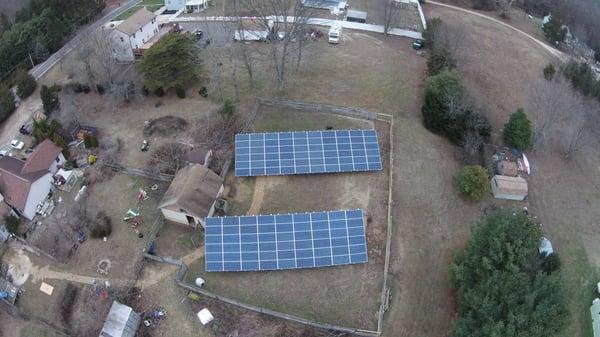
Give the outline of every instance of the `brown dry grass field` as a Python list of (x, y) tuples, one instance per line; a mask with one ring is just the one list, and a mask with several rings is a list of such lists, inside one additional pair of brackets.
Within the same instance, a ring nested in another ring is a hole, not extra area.
[[(342, 44), (333, 47), (322, 40), (311, 46), (311, 52), (298, 72), (292, 72), (284, 96), (293, 99), (359, 107), (394, 115), (393, 166), (390, 171), (394, 178), (392, 217), (394, 225), (389, 283), (392, 294), (390, 308), (384, 318), (384, 336), (446, 337), (455, 316), (454, 294), (447, 274), (453, 251), (461, 249), (468, 237), (470, 223), (481, 216), (481, 206), (463, 201), (453, 188), (452, 177), (462, 164), (455, 155), (457, 149), (446, 140), (430, 133), (422, 127), (420, 110), (423, 82), (426, 76), (425, 58), (417, 55), (410, 47), (411, 40), (345, 30)], [(589, 310), (591, 287), (595, 282), (595, 272), (600, 265), (598, 219), (600, 215), (600, 161), (597, 149), (590, 149), (569, 162), (551, 150), (543, 154), (531, 154), (533, 173), (530, 179), (530, 211), (542, 221), (544, 230), (561, 256), (572, 316), (570, 324), (562, 336), (590, 336)], [(525, 37), (482, 18), (427, 5), (427, 16), (440, 16), (450, 25), (470, 27), (466, 32), (458, 69), (471, 93), (479, 98), (493, 126), (495, 140), (511, 112), (527, 103), (527, 95), (532, 84), (542, 79), (541, 70), (552, 58), (547, 52)], [(251, 302), (253, 298), (276, 309), (352, 326), (373, 327), (378, 296), (364, 281), (382, 282), (371, 275), (369, 265), (284, 272), (229, 274), (218, 275), (221, 283), (211, 285), (211, 275), (206, 275), (207, 287)], [(148, 114), (128, 124), (127, 117), (108, 112), (88, 115), (110, 134), (111, 127), (125, 138), (133, 130), (131, 151), (137, 147), (143, 120), (165, 114), (190, 114), (196, 110), (209, 111), (212, 103), (199, 98), (192, 100), (168, 97), (161, 99), (165, 105), (153, 111), (156, 98), (148, 98), (143, 108), (128, 108), (136, 114)], [(169, 316), (160, 332), (177, 331), (179, 336), (220, 335), (217, 330), (201, 330), (193, 313), (199, 306), (190, 306), (184, 299), (185, 293), (174, 286), (172, 280), (165, 279), (146, 288), (149, 302), (168, 306)], [(311, 197), (309, 186), (319, 188), (320, 176), (314, 183), (303, 177), (274, 178), (265, 188), (265, 199), (260, 206), (261, 213), (322, 208), (318, 199), (281, 197), (282, 190)], [(248, 180), (235, 186), (233, 210), (241, 215), (251, 207), (258, 180)], [(362, 304), (373, 315), (357, 317), (358, 312), (316, 312), (311, 305), (333, 300), (344, 305)], [(311, 297), (292, 303), (275, 298), (273, 289), (286, 289), (290, 300), (306, 294), (299, 291), (308, 285), (317, 286), (316, 281), (301, 282), (313, 274), (321, 287), (314, 289), (324, 297), (311, 304)], [(371, 188), (371, 177), (366, 185), (360, 178), (349, 182), (342, 176), (332, 176), (330, 183)], [(330, 208), (363, 202), (369, 210), (371, 198), (358, 197), (354, 200), (332, 199)], [(307, 121), (301, 120), (286, 127), (323, 128), (329, 121)], [(269, 111), (264, 111), (257, 130), (272, 130), (278, 126), (268, 119)], [(362, 286), (360, 296), (349, 297), (338, 293), (339, 287)], [(266, 75), (260, 75), (258, 89), (262, 95), (268, 86)], [(123, 159), (135, 163), (144, 159), (132, 153)], [(281, 281), (291, 281), (303, 288), (283, 287)], [(202, 271), (202, 263), (192, 263), (192, 270)], [(244, 102), (251, 102), (252, 94), (246, 92)], [(337, 273), (344, 274), (345, 281), (338, 283)], [(243, 320), (258, 319), (247, 313)], [(347, 271), (354, 272), (352, 285)], [(264, 336), (277, 334), (262, 330)], [(218, 306), (207, 302), (199, 305)], [(384, 217), (378, 213), (372, 217)]]
[[(261, 108), (253, 129), (257, 131), (321, 130), (328, 126), (338, 129), (377, 128), (382, 149), (384, 172), (247, 178), (237, 178), (233, 181), (255, 180), (250, 209), (237, 208), (238, 214), (264, 214), (362, 208), (367, 216), (367, 237), (369, 260), (367, 264), (318, 269), (249, 273), (204, 273), (203, 258), (192, 264), (188, 279), (191, 283), (198, 275), (206, 280), (205, 287), (215, 293), (253, 304), (323, 322), (366, 329), (376, 330), (380, 293), (382, 288), (383, 262), (385, 251), (385, 236), (387, 225), (387, 212), (389, 157), (386, 152), (388, 148), (389, 125), (381, 122), (373, 122), (339, 116), (272, 108)], [(227, 192), (235, 205), (248, 204), (247, 194), (241, 194), (241, 200), (234, 194)]]

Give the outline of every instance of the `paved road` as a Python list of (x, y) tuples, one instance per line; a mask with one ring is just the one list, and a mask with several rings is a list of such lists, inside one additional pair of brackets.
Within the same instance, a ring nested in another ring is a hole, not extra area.
[(495, 18), (486, 15), (475, 11), (455, 6), (437, 2), (436, 1), (428, 0), (427, 4), (444, 7), (459, 11), (480, 17), (498, 24), (509, 28), (527, 37), (535, 42), (553, 55), (557, 57), (562, 60), (568, 59), (568, 55), (558, 50), (544, 42), (527, 33), (504, 22)]
[(120, 6), (110, 11), (97, 21), (89, 25), (76, 34), (72, 39), (56, 52), (50, 56), (47, 60), (33, 68), (31, 73), (37, 80), (41, 77), (51, 68), (80, 43), (84, 38), (116, 16), (124, 12), (139, 2), (141, 0), (130, 0), (125, 2)]

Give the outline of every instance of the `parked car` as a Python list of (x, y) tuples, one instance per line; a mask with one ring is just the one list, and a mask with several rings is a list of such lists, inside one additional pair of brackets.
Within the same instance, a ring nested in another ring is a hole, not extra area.
[(22, 125), (19, 130), (20, 133), (26, 135), (30, 135), (33, 131), (33, 125), (32, 123), (28, 123)]
[(25, 145), (23, 141), (21, 141), (16, 139), (11, 141), (11, 146), (12, 148), (17, 150), (21, 150), (23, 149)]
[(1, 149), (0, 152), (0, 158), (6, 157), (7, 156), (11, 156), (11, 154), (8, 150), (4, 149)]
[(192, 32), (193, 38), (197, 41), (201, 40), (203, 36), (203, 31), (198, 29), (197, 29)]
[(412, 45), (413, 49), (418, 50), (422, 49), (424, 46), (424, 40), (420, 39), (416, 39), (413, 43)]

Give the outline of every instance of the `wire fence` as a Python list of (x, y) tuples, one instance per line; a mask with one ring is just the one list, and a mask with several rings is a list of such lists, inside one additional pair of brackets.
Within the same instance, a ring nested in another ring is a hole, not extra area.
[(276, 311), (266, 308), (249, 304), (216, 294), (191, 284), (185, 282), (185, 277), (188, 271), (188, 267), (183, 261), (167, 257), (163, 257), (155, 255), (144, 254), (145, 258), (158, 262), (180, 266), (174, 281), (178, 286), (189, 291), (217, 300), (249, 310), (298, 323), (307, 325), (322, 329), (343, 332), (353, 334), (358, 336), (371, 337), (379, 336), (381, 332), (356, 328), (329, 324)]

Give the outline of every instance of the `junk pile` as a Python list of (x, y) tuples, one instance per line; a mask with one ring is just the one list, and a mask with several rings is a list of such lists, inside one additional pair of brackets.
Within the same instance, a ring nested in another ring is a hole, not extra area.
[(163, 308), (158, 308), (148, 313), (144, 313), (144, 318), (143, 322), (144, 326), (148, 327), (149, 328), (155, 328), (160, 322), (161, 321), (166, 318), (166, 312)]

